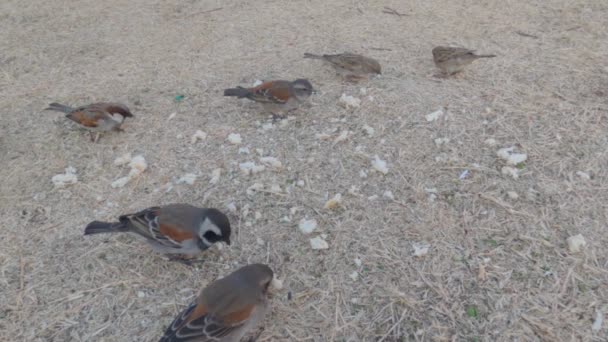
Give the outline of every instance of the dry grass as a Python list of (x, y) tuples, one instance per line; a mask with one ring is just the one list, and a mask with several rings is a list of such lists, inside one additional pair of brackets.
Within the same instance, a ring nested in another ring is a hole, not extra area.
[[(261, 341), (603, 341), (608, 330), (591, 331), (596, 310), (608, 310), (608, 205), (608, 67), (608, 6), (605, 1), (412, 1), (195, 1), (2, 1), (0, 5), (0, 81), (2, 188), (0, 207), (4, 226), (0, 239), (0, 341), (155, 341), (174, 316), (205, 284), (249, 262), (267, 262), (285, 282), (285, 291), (276, 296)], [(251, 208), (248, 217), (231, 215), (238, 234), (232, 247), (212, 250), (201, 270), (167, 262), (129, 236), (82, 237), (83, 226), (91, 220), (111, 218), (152, 205), (179, 201), (223, 208), (231, 202)], [(284, 124), (265, 131), (259, 125), (268, 121), (252, 104), (221, 97), (221, 89), (262, 79), (303, 77), (308, 77), (319, 90), (309, 107)], [(57, 113), (40, 112), (51, 101), (79, 104), (105, 100), (123, 101), (137, 114), (124, 126), (126, 133), (105, 135), (97, 145)], [(367, 54), (382, 61), (384, 76), (358, 86), (340, 83), (325, 65), (300, 58), (304, 52), (337, 52), (347, 50)], [(429, 51), (438, 44), (457, 44), (500, 56), (477, 63), (457, 78), (437, 80)], [(142, 153), (151, 166), (139, 180), (117, 191), (109, 184), (127, 171), (113, 165), (114, 158), (127, 152)], [(517, 144), (530, 156), (518, 181), (502, 175), (496, 149)], [(281, 160), (287, 169), (244, 177), (238, 171), (239, 162), (256, 161), (255, 147)], [(302, 217), (315, 218), (330, 245), (328, 250), (315, 252), (295, 226)], [(70, 165), (76, 168), (81, 182), (65, 189), (54, 189), (49, 179)], [(389, 174), (359, 177), (376, 154), (389, 163)], [(255, 182), (280, 185), (284, 193), (247, 195), (245, 190)], [(201, 174), (195, 186), (175, 185), (169, 193), (158, 189), (186, 173)], [(336, 105), (342, 92), (362, 98), (362, 108), (350, 112)], [(589, 243), (582, 253), (569, 253), (566, 238), (581, 232)], [(241, 154), (223, 139), (230, 132), (239, 132), (252, 154)], [(349, 140), (333, 146), (316, 134), (352, 130)], [(325, 201), (336, 193), (344, 194), (343, 207), (335, 211), (322, 210)], [(411, 243), (430, 242), (429, 255), (415, 259)], [(444, 106), (448, 114), (436, 122), (426, 122), (424, 115)], [(191, 146), (189, 139), (198, 128), (210, 134), (206, 141)], [(224, 172), (218, 185), (208, 185), (210, 171), (221, 166)], [(371, 138), (361, 132), (366, 123), (377, 132)], [(435, 146), (434, 138), (450, 138), (448, 145)], [(498, 140), (497, 148), (483, 144), (489, 137)], [(406, 16), (383, 13), (385, 5)], [(590, 173), (588, 182), (576, 175), (577, 170)], [(437, 188), (436, 200), (431, 201), (427, 188)], [(351, 186), (358, 186), (360, 196), (347, 194)], [(465, 168), (471, 171), (465, 180), (457, 179)], [(390, 188), (396, 200), (381, 197)], [(518, 192), (519, 200), (508, 198), (507, 191)], [(292, 186), (297, 179), (306, 181), (305, 187)], [(185, 94), (183, 102), (173, 101), (176, 94)], [(363, 85), (372, 99), (359, 94)], [(360, 277), (354, 281), (348, 276), (356, 270)], [(264, 216), (254, 221), (256, 210)]]

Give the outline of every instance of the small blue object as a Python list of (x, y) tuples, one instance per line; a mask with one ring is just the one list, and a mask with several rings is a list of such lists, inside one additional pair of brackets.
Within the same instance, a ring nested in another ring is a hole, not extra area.
[(176, 95), (175, 97), (175, 101), (178, 102), (182, 101), (185, 97), (185, 95)]
[(460, 174), (459, 179), (462, 180), (466, 178), (469, 173), (469, 172), (468, 168), (467, 170), (465, 170)]

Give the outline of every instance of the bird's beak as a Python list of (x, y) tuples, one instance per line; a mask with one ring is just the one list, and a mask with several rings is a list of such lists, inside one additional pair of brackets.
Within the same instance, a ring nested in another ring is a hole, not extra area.
[(198, 246), (201, 251), (207, 250), (210, 247), (206, 245), (202, 239), (199, 239), (197, 242)]

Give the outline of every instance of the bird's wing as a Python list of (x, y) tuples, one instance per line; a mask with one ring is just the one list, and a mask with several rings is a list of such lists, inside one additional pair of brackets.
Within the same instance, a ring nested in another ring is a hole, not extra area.
[(80, 107), (65, 115), (70, 119), (86, 127), (94, 128), (98, 126), (103, 120), (107, 120), (110, 116), (105, 112), (94, 108), (86, 107)]
[(182, 241), (195, 238), (194, 233), (186, 231), (175, 225), (160, 223), (161, 207), (152, 207), (137, 213), (121, 216), (119, 221), (127, 220), (132, 231), (146, 238), (154, 241), (169, 248), (182, 248)]
[(195, 301), (179, 314), (167, 329), (160, 342), (182, 342), (194, 340), (204, 342), (219, 341), (241, 327), (246, 323), (255, 307), (251, 305), (229, 314), (222, 317), (209, 313), (202, 304)]
[(251, 94), (247, 97), (257, 102), (266, 103), (278, 103), (280, 104), (285, 103), (289, 100), (290, 96), (290, 89), (289, 82), (285, 81), (273, 81), (265, 82), (256, 87), (249, 89)]

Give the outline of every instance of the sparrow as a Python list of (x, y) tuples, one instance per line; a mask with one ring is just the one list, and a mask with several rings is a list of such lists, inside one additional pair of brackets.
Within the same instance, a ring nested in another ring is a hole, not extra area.
[(340, 74), (344, 75), (347, 80), (352, 81), (357, 81), (369, 75), (377, 74), (381, 74), (381, 66), (377, 60), (362, 55), (345, 52), (345, 53), (330, 55), (317, 55), (309, 53), (304, 53), (304, 58), (320, 59), (329, 62)]
[(241, 268), (227, 276), (208, 285), (192, 303), (179, 314), (169, 326), (159, 342), (183, 342), (187, 341), (216, 342), (238, 342), (250, 331), (260, 324), (269, 308), (267, 295), (269, 286), (273, 278), (273, 272), (268, 266), (261, 264), (251, 264)]
[(144, 238), (155, 251), (166, 254), (173, 255), (172, 260), (184, 261), (183, 258), (174, 257), (175, 254), (186, 256), (193, 256), (211, 247), (214, 243), (222, 241), (230, 245), (231, 226), (226, 215), (214, 208), (200, 208), (185, 204), (170, 204), (168, 205), (148, 208), (136, 213), (123, 215), (118, 218), (118, 222), (109, 222), (93, 221), (86, 226), (84, 235), (107, 233), (133, 233)]
[(305, 100), (313, 94), (314, 90), (312, 85), (307, 79), (297, 79), (293, 82), (282, 80), (267, 81), (257, 86), (250, 88), (237, 87), (224, 90), (224, 96), (235, 96), (238, 98), (245, 98), (262, 104), (266, 110), (275, 115), (282, 113), (284, 114), (295, 109)]
[(97, 132), (95, 143), (99, 138), (100, 132), (116, 130), (121, 131), (121, 125), (125, 118), (134, 116), (125, 105), (118, 103), (95, 103), (75, 108), (57, 103), (52, 103), (44, 110), (52, 110), (65, 113), (67, 118), (77, 123), (90, 131)]
[(452, 75), (461, 71), (475, 60), (479, 58), (489, 58), (496, 57), (496, 55), (478, 55), (474, 54), (474, 50), (471, 50), (464, 48), (437, 46), (432, 50), (433, 58), (436, 65), (442, 72), (448, 75)]

